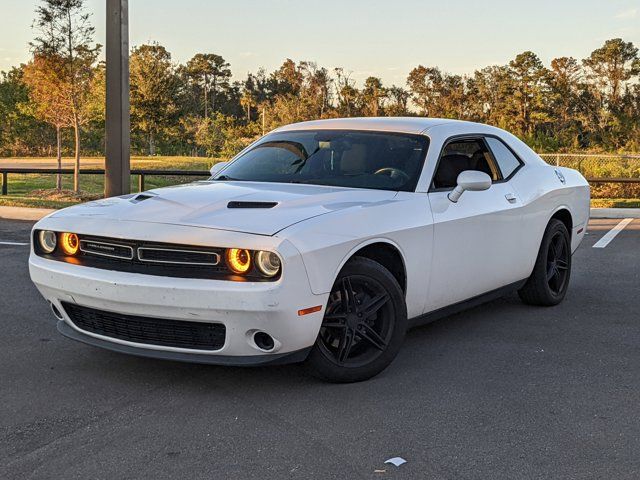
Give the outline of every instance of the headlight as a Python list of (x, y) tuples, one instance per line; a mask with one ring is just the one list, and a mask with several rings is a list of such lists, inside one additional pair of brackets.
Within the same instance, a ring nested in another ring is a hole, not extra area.
[(245, 249), (240, 249), (232, 248), (227, 250), (226, 255), (227, 264), (232, 271), (238, 274), (245, 274), (250, 270), (251, 266), (251, 255), (249, 251)]
[(52, 253), (55, 249), (57, 245), (57, 234), (54, 232), (46, 230), (42, 230), (44, 231), (40, 231), (38, 235), (39, 245), (43, 252), (48, 254)]
[(255, 258), (256, 264), (260, 272), (264, 275), (268, 277), (272, 277), (278, 274), (281, 267), (281, 263), (279, 257), (275, 253), (266, 251), (258, 251)]
[(79, 240), (77, 235), (73, 233), (62, 233), (61, 238), (61, 246), (63, 251), (68, 255), (74, 255), (78, 252), (79, 244)]

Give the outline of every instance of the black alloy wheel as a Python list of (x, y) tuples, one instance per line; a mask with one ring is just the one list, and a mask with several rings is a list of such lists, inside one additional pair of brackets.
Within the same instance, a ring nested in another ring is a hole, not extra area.
[(559, 295), (565, 289), (569, 273), (569, 248), (566, 237), (560, 230), (553, 235), (550, 241), (547, 256), (547, 280), (549, 288), (555, 295)]
[(326, 312), (319, 336), (320, 346), (324, 354), (330, 357), (336, 364), (344, 366), (359, 366), (371, 362), (385, 350), (393, 333), (393, 309), (389, 295), (381, 284), (372, 279), (359, 275), (350, 275), (341, 279), (331, 292)]
[(326, 380), (337, 382), (355, 382), (370, 378), (386, 368), (396, 356), (403, 341), (407, 326), (407, 316), (404, 294), (397, 281), (389, 271), (375, 261), (366, 258), (356, 257), (348, 262), (338, 276), (330, 293), (324, 317), (316, 342), (307, 361), (311, 373)]
[(571, 272), (571, 237), (569, 231), (563, 222), (557, 219), (551, 219), (545, 230), (533, 270), (525, 285), (517, 292), (523, 302), (531, 305), (550, 306), (559, 304), (565, 297), (569, 284)]

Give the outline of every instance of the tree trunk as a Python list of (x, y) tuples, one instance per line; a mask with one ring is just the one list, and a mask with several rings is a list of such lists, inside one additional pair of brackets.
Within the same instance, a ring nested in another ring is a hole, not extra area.
[[(61, 129), (60, 125), (56, 125), (57, 149), (57, 166), (59, 170), (62, 168), (61, 139)], [(57, 190), (62, 190), (62, 175), (58, 173), (56, 177), (56, 186)]]
[(204, 92), (204, 119), (208, 118), (208, 81), (206, 73), (204, 76), (204, 86), (203, 84)]
[(78, 122), (77, 116), (75, 116), (74, 119), (75, 150), (75, 157), (74, 180), (74, 190), (76, 193), (80, 193), (80, 177), (79, 173), (80, 169), (80, 126)]
[(212, 110), (215, 115), (216, 107), (216, 98), (217, 90), (216, 92), (217, 86), (217, 76), (214, 75), (213, 79), (212, 92)]
[(155, 140), (154, 137), (153, 132), (150, 132), (149, 135), (149, 155), (151, 156), (155, 156), (156, 150)]

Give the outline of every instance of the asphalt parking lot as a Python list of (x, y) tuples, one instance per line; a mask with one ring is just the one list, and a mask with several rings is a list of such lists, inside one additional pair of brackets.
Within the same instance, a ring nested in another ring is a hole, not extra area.
[[(514, 295), (411, 331), (398, 358), (383, 374), (367, 382), (350, 385), (323, 384), (308, 376), (297, 366), (246, 369), (185, 364), (138, 358), (104, 351), (68, 340), (57, 333), (51, 312), (29, 280), (27, 268), (28, 247), (5, 242), (27, 242), (31, 223), (0, 220), (0, 303), (2, 326), (0, 341), (0, 479), (55, 478), (119, 478), (259, 479), (268, 478), (579, 479), (640, 479), (640, 219), (630, 223), (604, 248), (591, 248), (620, 220), (592, 220), (586, 239), (575, 255), (570, 290), (564, 303), (554, 308), (525, 307)], [(398, 467), (383, 462), (396, 455), (408, 462)]]

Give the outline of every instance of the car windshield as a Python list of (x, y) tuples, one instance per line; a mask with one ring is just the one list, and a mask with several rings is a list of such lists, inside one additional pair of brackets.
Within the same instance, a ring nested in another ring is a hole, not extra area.
[(424, 136), (394, 133), (336, 130), (276, 132), (266, 136), (236, 159), (213, 179), (222, 181), (229, 180), (288, 183), (296, 183), (400, 191), (414, 191), (421, 171), (428, 146), (428, 138)]

